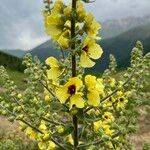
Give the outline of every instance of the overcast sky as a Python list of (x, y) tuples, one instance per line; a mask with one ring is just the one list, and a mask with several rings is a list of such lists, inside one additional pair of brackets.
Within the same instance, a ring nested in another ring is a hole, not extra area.
[[(41, 14), (43, 5), (42, 0), (0, 0), (0, 49), (15, 49), (19, 48), (24, 49), (30, 49), (47, 40), (48, 38), (45, 33), (44, 30), (42, 12)], [(102, 22), (107, 20), (120, 18), (124, 18), (130, 16), (142, 16), (148, 14), (150, 14), (150, 0), (96, 0), (96, 2), (91, 4), (86, 5), (87, 10), (94, 13), (96, 19)], [(69, 1), (70, 0), (65, 0), (65, 2)]]

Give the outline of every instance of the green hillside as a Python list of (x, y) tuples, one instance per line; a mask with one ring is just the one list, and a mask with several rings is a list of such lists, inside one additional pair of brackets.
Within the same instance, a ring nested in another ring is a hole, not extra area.
[(14, 49), (10, 50), (6, 49), (0, 49), (0, 52), (7, 53), (5, 54), (11, 55), (16, 57), (21, 58), (25, 55), (26, 51), (19, 49)]
[(31, 56), (38, 56), (38, 57), (42, 62), (46, 60), (45, 59), (49, 56), (52, 56), (59, 57), (60, 51), (57, 49), (55, 44), (50, 40), (49, 40), (44, 43), (36, 47), (30, 51), (27, 51), (33, 55)]
[(20, 58), (15, 57), (5, 53), (1, 52), (0, 53), (0, 66), (3, 65), (5, 67), (9, 68), (13, 70), (23, 71), (24, 70), (24, 66), (22, 64), (22, 59)]

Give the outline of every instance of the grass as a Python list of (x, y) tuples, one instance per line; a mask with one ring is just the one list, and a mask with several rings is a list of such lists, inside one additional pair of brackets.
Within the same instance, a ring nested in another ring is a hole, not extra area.
[[(8, 69), (6, 69), (9, 75), (11, 80), (13, 80), (17, 86), (19, 90), (24, 90), (27, 86), (25, 82), (23, 81), (26, 79), (26, 75), (24, 73), (17, 71), (11, 70), (7, 68)], [(1, 78), (0, 79), (0, 87), (2, 87), (3, 82)]]

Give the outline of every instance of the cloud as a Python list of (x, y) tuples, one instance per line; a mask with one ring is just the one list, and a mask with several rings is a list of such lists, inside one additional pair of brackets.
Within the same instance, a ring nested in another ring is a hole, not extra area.
[[(48, 39), (44, 31), (42, 12), (42, 7), (43, 5), (42, 0), (36, 1), (38, 0), (0, 0), (0, 49), (3, 48), (7, 48), (12, 49), (17, 48), (26, 49), (30, 49)], [(111, 19), (116, 19), (123, 18), (129, 16), (142, 16), (146, 14), (150, 13), (150, 0), (141, 0), (143, 1), (137, 0), (103, 0), (96, 0), (94, 3), (90, 4), (86, 4), (86, 7), (89, 12), (93, 12), (97, 20), (102, 21), (108, 20)], [(64, 0), (65, 2), (69, 2), (69, 0)]]
[(47, 36), (45, 35), (43, 22), (42, 11), (42, 1), (38, 2), (35, 0), (29, 1), (31, 0), (22, 1), (24, 0), (14, 0), (12, 1), (8, 0), (2, 1), (4, 0), (0, 0), (0, 48), (9, 49), (14, 49), (18, 48), (25, 49), (30, 49), (41, 43), (47, 39)]

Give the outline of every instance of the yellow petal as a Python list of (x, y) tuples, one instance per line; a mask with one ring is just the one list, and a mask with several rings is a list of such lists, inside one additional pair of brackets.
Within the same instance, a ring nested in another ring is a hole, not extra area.
[(83, 47), (88, 46), (89, 46), (95, 42), (92, 38), (88, 37), (86, 37), (86, 39), (84, 41)]
[(97, 83), (95, 89), (96, 87), (96, 90), (100, 93), (98, 94), (104, 95), (104, 89), (103, 80), (101, 79), (97, 79)]
[(51, 99), (50, 95), (45, 95), (45, 98), (44, 98), (46, 102), (50, 102), (51, 100)]
[(62, 29), (57, 27), (58, 26), (50, 26), (46, 27), (46, 32), (50, 37), (51, 35), (51, 38), (55, 41), (58, 39), (62, 32)]
[(69, 4), (64, 10), (64, 15), (68, 18), (72, 17), (71, 16), (71, 4)]
[(64, 36), (63, 37), (63, 33), (58, 39), (57, 42), (62, 49), (67, 49), (69, 46), (69, 39)]
[(83, 3), (82, 1), (77, 1), (77, 5), (76, 9), (77, 15), (77, 19), (80, 23), (81, 22), (84, 20), (86, 14)]
[(54, 142), (50, 141), (48, 143), (48, 149), (46, 150), (55, 150), (56, 148), (56, 144)]
[(96, 91), (94, 90), (92, 90), (88, 92), (87, 96), (88, 100), (88, 104), (94, 106), (98, 106), (100, 102), (100, 100), (99, 93)]
[(87, 87), (88, 85), (88, 89), (91, 88), (89, 89), (95, 88), (95, 86), (97, 82), (96, 81), (96, 77), (91, 75), (86, 75), (85, 78), (85, 83)]
[(76, 95), (72, 95), (70, 98), (70, 110), (74, 104), (77, 108), (83, 108), (84, 106), (84, 101), (81, 95), (79, 94), (74, 94)]
[(38, 146), (40, 150), (45, 150), (47, 147), (45, 142), (40, 142), (39, 141)]
[(90, 46), (88, 52), (88, 53), (90, 57), (91, 58), (96, 59), (100, 58), (103, 52), (102, 49), (98, 44), (94, 43), (91, 45)]
[(102, 126), (102, 121), (100, 120), (98, 121), (97, 121), (93, 123), (94, 127), (94, 130), (95, 132), (99, 130)]
[(72, 145), (74, 145), (74, 142), (71, 134), (69, 134), (66, 138), (67, 141)]
[(61, 69), (57, 67), (54, 67), (52, 68), (48, 70), (47, 69), (47, 73), (48, 79), (54, 79), (55, 80), (56, 79), (61, 75), (62, 71)]
[(46, 59), (45, 63), (51, 67), (59, 67), (59, 63), (57, 59), (53, 57), (50, 57)]
[(75, 85), (76, 89), (76, 92), (80, 90), (79, 89), (82, 87), (83, 83), (82, 80), (77, 77), (72, 77), (74, 78), (70, 78), (69, 81), (64, 85), (67, 87), (72, 86), (70, 85)]
[(115, 120), (115, 119), (112, 113), (108, 112), (105, 112), (103, 116), (101, 117), (105, 120), (102, 122), (106, 123), (109, 123)]
[(31, 139), (35, 139), (36, 135), (36, 133), (32, 128), (28, 127), (27, 126), (26, 133)]
[(68, 87), (64, 86), (62, 87), (57, 89), (56, 91), (56, 95), (58, 99), (59, 99), (62, 104), (65, 103), (68, 98), (69, 98), (70, 94), (68, 94)]
[(92, 13), (88, 13), (85, 18), (86, 25), (89, 26), (92, 24), (93, 18), (93, 14)]
[(45, 124), (43, 122), (39, 127), (40, 130), (46, 130), (47, 128)]
[(62, 13), (63, 9), (63, 4), (62, 0), (56, 0), (56, 3), (55, 1), (54, 6), (52, 10), (51, 11), (52, 14), (55, 14)]
[(94, 66), (95, 64), (96, 63), (92, 61), (86, 53), (87, 52), (82, 51), (80, 58), (80, 65), (84, 68), (89, 68)]

